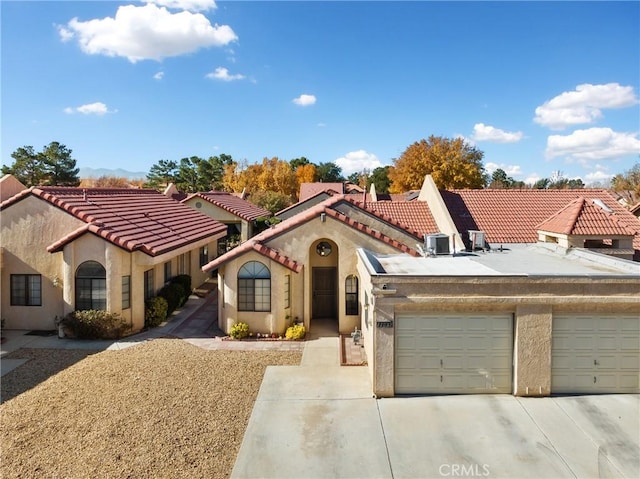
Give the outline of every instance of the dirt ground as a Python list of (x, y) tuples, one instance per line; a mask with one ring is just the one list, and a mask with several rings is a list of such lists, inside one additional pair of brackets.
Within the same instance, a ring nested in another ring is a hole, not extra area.
[(267, 365), (293, 365), (301, 363), (301, 352), (268, 351), (205, 351), (178, 339), (158, 339), (123, 350), (101, 352), (23, 349), (12, 353), (11, 357), (29, 357), (30, 361), (4, 376), (1, 385), (5, 402), (0, 407), (0, 476), (4, 478), (23, 477), (159, 477), (171, 478), (194, 477), (222, 478), (230, 475)]

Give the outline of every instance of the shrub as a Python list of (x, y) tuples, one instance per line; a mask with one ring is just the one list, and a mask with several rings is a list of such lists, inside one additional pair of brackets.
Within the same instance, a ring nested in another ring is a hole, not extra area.
[(184, 305), (188, 299), (192, 291), (192, 285), (191, 276), (184, 274), (174, 276), (176, 277), (172, 278), (171, 283), (175, 283), (181, 285), (184, 290), (183, 297), (179, 306)]
[(306, 331), (304, 326), (302, 325), (294, 325), (289, 327), (288, 327), (285, 334), (286, 339), (300, 339), (304, 338)]
[(83, 339), (114, 339), (121, 338), (131, 327), (120, 315), (100, 310), (83, 310), (70, 313), (61, 320), (61, 324), (69, 330), (75, 337)]
[(168, 306), (166, 299), (158, 296), (151, 298), (145, 302), (145, 327), (156, 327), (166, 320), (167, 316)]
[(237, 339), (241, 339), (249, 335), (249, 326), (245, 323), (240, 322), (235, 324), (231, 327), (230, 333), (229, 333), (232, 338)]
[(157, 295), (158, 296), (164, 298), (167, 302), (168, 309), (167, 312), (167, 316), (171, 315), (182, 303), (183, 299), (185, 295), (184, 289), (181, 284), (177, 283), (169, 283), (161, 288)]

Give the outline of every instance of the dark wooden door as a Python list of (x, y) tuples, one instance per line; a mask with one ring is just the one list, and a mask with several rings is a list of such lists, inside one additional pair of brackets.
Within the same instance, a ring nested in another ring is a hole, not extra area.
[(317, 267), (312, 269), (312, 288), (313, 292), (312, 315), (313, 318), (336, 318), (337, 308), (337, 289), (336, 285), (337, 269), (334, 267)]

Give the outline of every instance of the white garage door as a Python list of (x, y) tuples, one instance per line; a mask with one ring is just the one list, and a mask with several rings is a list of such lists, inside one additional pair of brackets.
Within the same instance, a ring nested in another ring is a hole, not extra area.
[(639, 383), (640, 371), (640, 317), (636, 316), (568, 315), (553, 317), (552, 356), (552, 380), (551, 393), (640, 393)]
[(395, 334), (395, 394), (463, 394), (486, 393), (510, 393), (512, 389), (512, 357), (513, 353), (512, 318), (510, 314), (494, 315), (401, 315), (396, 317)]

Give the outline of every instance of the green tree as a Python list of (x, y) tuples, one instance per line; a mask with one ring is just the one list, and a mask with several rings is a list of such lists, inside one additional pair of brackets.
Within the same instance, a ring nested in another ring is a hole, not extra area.
[(291, 205), (292, 204), (291, 197), (285, 194), (273, 191), (258, 190), (249, 195), (249, 201), (256, 205), (269, 211), (273, 214)]
[(389, 193), (389, 189), (391, 185), (391, 182), (389, 178), (389, 171), (390, 167), (388, 166), (376, 167), (369, 178), (369, 185), (371, 184), (375, 185), (376, 193), (384, 194)]
[(45, 185), (54, 186), (78, 186), (81, 180), (78, 176), (79, 168), (76, 168), (76, 160), (71, 157), (72, 150), (56, 141), (49, 143), (39, 155), (41, 157), (45, 172)]
[(317, 176), (316, 181), (327, 183), (337, 183), (345, 181), (345, 179), (342, 175), (342, 170), (339, 166), (332, 162), (318, 164), (316, 168), (316, 174)]
[(2, 166), (2, 174), (11, 174), (26, 186), (38, 186), (42, 185), (53, 186), (77, 186), (80, 182), (78, 175), (79, 170), (76, 166), (76, 160), (71, 157), (72, 150), (55, 141), (43, 147), (43, 151), (35, 152), (32, 146), (26, 146), (19, 148), (10, 155), (15, 160), (11, 167)]
[(551, 182), (549, 178), (541, 178), (534, 183), (533, 188), (534, 189), (547, 189), (549, 186)]
[(290, 160), (289, 164), (290, 164), (292, 171), (296, 171), (300, 165), (301, 166), (307, 165), (312, 163), (304, 156), (303, 157), (297, 158)]
[(506, 172), (498, 167), (493, 173), (490, 179), (489, 188), (496, 189), (507, 189), (512, 187), (515, 182), (513, 178), (508, 176)]
[(44, 166), (39, 159), (32, 146), (25, 146), (19, 148), (10, 155), (15, 160), (11, 167), (2, 165), (2, 175), (11, 174), (27, 187), (40, 185), (44, 180)]
[(162, 159), (157, 164), (153, 164), (147, 176), (147, 182), (146, 186), (157, 189), (163, 189), (167, 187), (169, 183), (176, 183), (178, 176), (178, 165), (176, 161)]
[(410, 145), (399, 158), (394, 160), (389, 172), (389, 177), (391, 181), (390, 192), (395, 193), (400, 193), (421, 188), (426, 175), (430, 174), (438, 188), (444, 189), (465, 188), (482, 188), (485, 184), (484, 168), (482, 162), (484, 153), (470, 145), (460, 138), (453, 138), (437, 137), (432, 135), (427, 140), (423, 139)]

